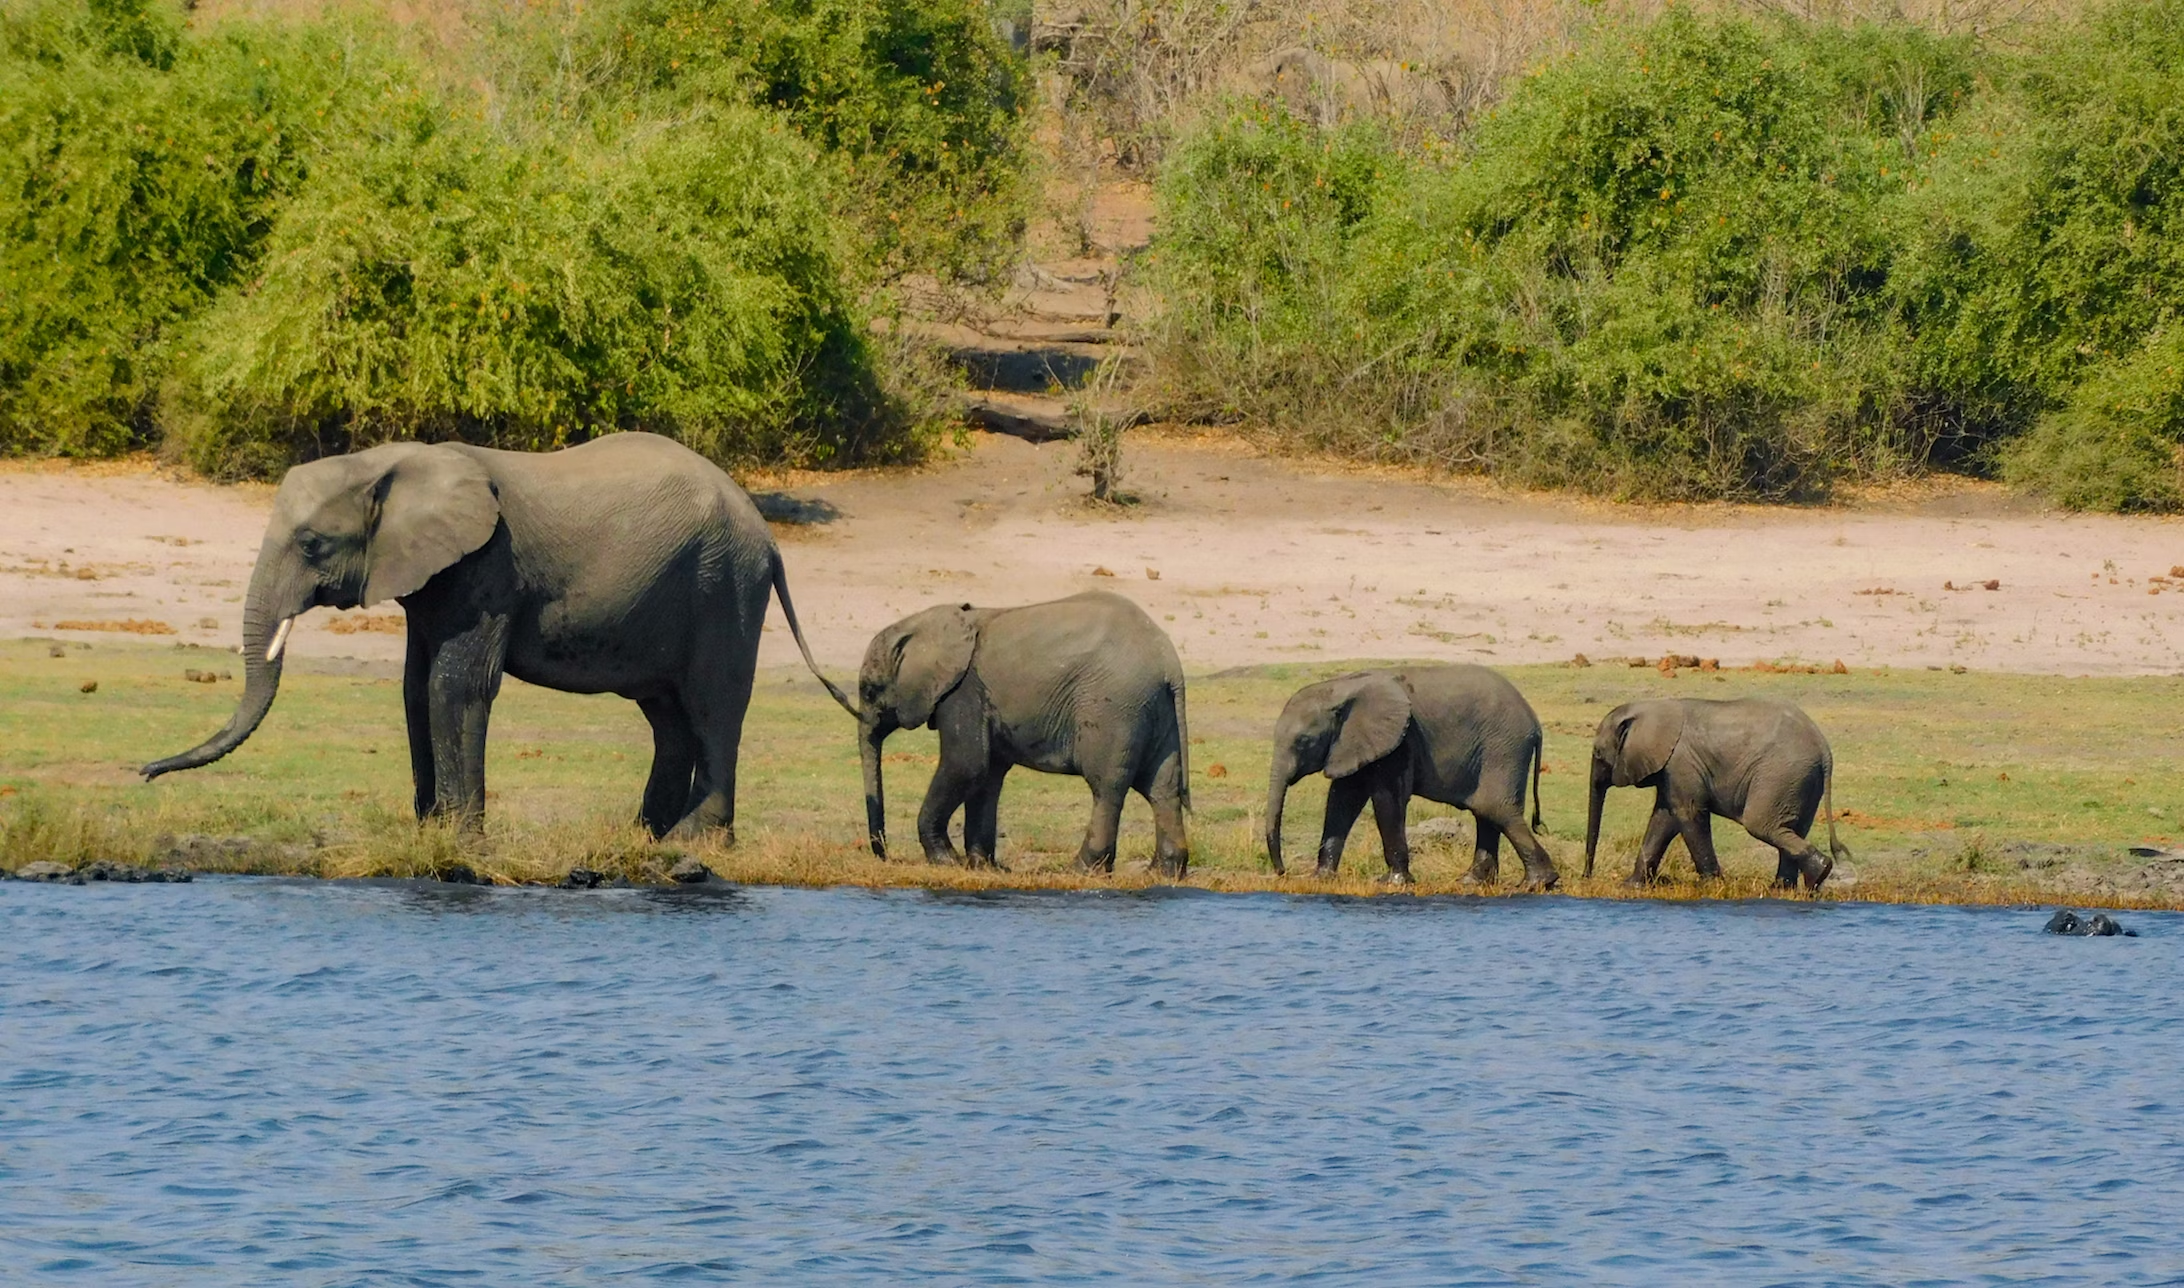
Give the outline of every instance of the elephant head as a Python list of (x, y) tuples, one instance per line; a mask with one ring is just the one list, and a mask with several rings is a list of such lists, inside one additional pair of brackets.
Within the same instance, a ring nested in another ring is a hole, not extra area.
[(314, 606), (353, 608), (413, 594), (438, 572), (485, 545), (500, 523), (500, 508), (492, 483), (475, 458), (456, 448), (409, 443), (389, 445), (297, 466), (283, 478), (243, 605), (244, 693), (227, 727), (194, 749), (144, 766), (145, 778), (210, 764), (238, 748), (262, 722), (277, 692), (285, 643), (295, 618)]
[(964, 604), (939, 606), (922, 611), (881, 630), (871, 641), (861, 667), (859, 683), (861, 749), (870, 846), (875, 856), (886, 857), (885, 814), (881, 756), (885, 739), (898, 729), (923, 727), (932, 721), (939, 703), (961, 683), (970, 667), (978, 636), (979, 610)]
[(1624, 704), (1610, 712), (1598, 726), (1592, 752), (1589, 791), (1585, 876), (1592, 877), (1604, 798), (1608, 788), (1640, 785), (1662, 771), (1683, 734), (1684, 713), (1679, 703), (1655, 700)]
[(1308, 686), (1291, 697), (1276, 723), (1266, 816), (1266, 849), (1275, 872), (1283, 872), (1282, 821), (1287, 789), (1307, 775), (1322, 771), (1330, 779), (1345, 778), (1398, 749), (1411, 721), (1410, 694), (1395, 677), (1386, 673), (1358, 673)]

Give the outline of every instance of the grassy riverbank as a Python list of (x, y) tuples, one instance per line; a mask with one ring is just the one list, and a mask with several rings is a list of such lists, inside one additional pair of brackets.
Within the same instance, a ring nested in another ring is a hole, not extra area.
[[(574, 866), (657, 880), (675, 854), (628, 827), (650, 758), (649, 733), (633, 705), (610, 697), (573, 697), (509, 681), (497, 708), (491, 745), (489, 835), (481, 847), (412, 823), (398, 680), (392, 670), (300, 659), (266, 724), (244, 750), (217, 766), (144, 786), (133, 773), (139, 763), (195, 742), (227, 718), (239, 684), (191, 681), (184, 672), (234, 670), (226, 652), (130, 643), (70, 644), (0, 642), (0, 862), (176, 861), (201, 870), (425, 876), (458, 861), (499, 882), (553, 881)], [(1581, 882), (1585, 755), (1592, 725), (1612, 703), (1649, 693), (1770, 694), (1802, 702), (1836, 747), (1842, 837), (1856, 854), (1829, 897), (1971, 903), (2072, 900), (2109, 906), (2184, 907), (2184, 866), (2134, 859), (2131, 845), (2183, 848), (2184, 750), (2173, 734), (2184, 677), (2072, 678), (1917, 670), (1806, 674), (1682, 671), (1676, 676), (1623, 665), (1508, 667), (1549, 731), (1543, 793), (1552, 849), (1573, 893), (1619, 897), (1648, 797), (1636, 791), (1611, 794), (1598, 880)], [(1005, 873), (986, 873), (874, 860), (864, 852), (857, 764), (848, 722), (802, 672), (764, 673), (744, 738), (738, 847), (695, 849), (718, 874), (743, 882), (997, 888), (1148, 886), (1149, 812), (1135, 799), (1126, 815), (1122, 870), (1114, 880), (1081, 876), (1071, 866), (1086, 799), (1074, 779), (1013, 775), (1003, 806)], [(1381, 867), (1371, 826), (1356, 831), (1340, 883), (1271, 876), (1258, 841), (1270, 720), (1293, 688), (1354, 663), (1243, 668), (1191, 680), (1194, 886), (1370, 893)], [(1759, 895), (1775, 860), (1726, 821), (1715, 830), (1730, 881), (1701, 893), (1678, 846), (1656, 898)], [(889, 744), (890, 833), (901, 851), (914, 843), (914, 813), (933, 763), (934, 735), (918, 731)], [(1469, 847), (1423, 842), (1413, 860), (1424, 892), (1455, 890)], [(1325, 783), (1313, 778), (1291, 795), (1289, 849), (1309, 856)], [(1411, 825), (1452, 812), (1417, 801)]]

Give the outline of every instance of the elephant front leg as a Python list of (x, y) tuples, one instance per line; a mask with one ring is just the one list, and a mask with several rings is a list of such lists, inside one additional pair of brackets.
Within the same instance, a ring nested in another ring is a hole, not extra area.
[(1381, 784), (1375, 788), (1370, 798), (1387, 868), (1385, 879), (1389, 884), (1406, 885), (1415, 883), (1410, 868), (1410, 853), (1407, 841), (1407, 818), (1408, 792), (1399, 792), (1395, 784)]
[(1634, 885), (1650, 885), (1657, 876), (1668, 846), (1678, 831), (1676, 820), (1664, 802), (1657, 801), (1641, 843), (1640, 850), (1628, 883)]
[(413, 805), (416, 816), (421, 821), (434, 816), (438, 810), (437, 778), (432, 735), (432, 708), (430, 696), (431, 656), (421, 631), (413, 626), (408, 634), (404, 675), (404, 715), (413, 781)]
[(1702, 881), (1719, 880), (1723, 874), (1713, 843), (1712, 834), (1712, 814), (1700, 808), (1678, 821), (1678, 829), (1685, 841), (1697, 878)]
[(964, 840), (965, 862), (971, 867), (1001, 868), (998, 859), (998, 803), (1009, 766), (1003, 765), (994, 768), (968, 799), (965, 806)]
[(927, 863), (956, 864), (962, 862), (949, 835), (949, 825), (956, 811), (964, 805), (975, 783), (959, 772), (951, 772), (944, 752), (920, 809), (918, 820), (918, 835)]
[(1315, 875), (1321, 879), (1331, 878), (1337, 874), (1348, 836), (1371, 793), (1371, 788), (1359, 774), (1333, 781), (1328, 793)]
[(426, 689), (434, 774), (435, 812), (455, 815), (462, 831), (482, 831), (486, 792), (485, 753), (491, 706), (498, 692), (505, 652), (506, 619), (493, 616), (439, 644), (432, 652)]

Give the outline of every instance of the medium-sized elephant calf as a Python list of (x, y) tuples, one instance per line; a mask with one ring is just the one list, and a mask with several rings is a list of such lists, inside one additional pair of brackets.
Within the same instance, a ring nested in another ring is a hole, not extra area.
[[(1506, 834), (1524, 863), (1528, 887), (1551, 889), (1560, 879), (1553, 862), (1533, 833), (1542, 827), (1537, 798), (1542, 742), (1541, 723), (1512, 683), (1485, 667), (1462, 665), (1409, 670), (1360, 672), (1308, 686), (1290, 698), (1276, 724), (1266, 820), (1266, 845), (1273, 868), (1282, 873), (1282, 816), (1287, 789), (1308, 774), (1322, 771), (1331, 780), (1315, 874), (1325, 878), (1337, 872), (1348, 835), (1368, 799), (1373, 806), (1391, 883), (1411, 883), (1406, 810), (1413, 795), (1472, 812), (1477, 836), (1471, 880), (1492, 883), (1498, 876), (1500, 839)], [(1524, 817), (1528, 771), (1534, 800), (1529, 827)]]
[(939, 732), (939, 762), (918, 817), (918, 836), (928, 862), (957, 861), (947, 830), (955, 811), (964, 810), (964, 858), (971, 866), (997, 865), (998, 803), (1005, 776), (1016, 766), (1082, 777), (1091, 790), (1094, 809), (1078, 857), (1084, 868), (1113, 872), (1121, 810), (1132, 789), (1153, 806), (1158, 867), (1180, 879), (1189, 865), (1184, 816), (1189, 802), (1184, 678), (1172, 641), (1135, 603), (1112, 593), (1090, 592), (1055, 601), (1016, 608), (984, 609), (967, 604), (935, 606), (897, 622), (875, 634), (861, 667), (859, 713), (870, 845), (874, 854), (886, 857), (885, 809), (880, 758), (886, 737), (898, 729), (931, 725)]
[[(1712, 842), (1712, 815), (1731, 818), (1778, 853), (1777, 886), (1794, 886), (1800, 877), (1815, 892), (1833, 870), (1835, 857), (1849, 855), (1836, 836), (1832, 808), (1832, 751), (1823, 733), (1801, 709), (1785, 701), (1757, 698), (1726, 700), (1662, 698), (1627, 703), (1610, 712), (1598, 725), (1592, 756), (1586, 846), (1586, 876), (1592, 875), (1604, 797), (1609, 787), (1654, 786), (1657, 796), (1629, 883), (1646, 885), (1654, 880), (1671, 839), (1682, 836), (1701, 880), (1723, 875)], [(1818, 810), (1828, 818), (1830, 854), (1821, 855), (1807, 839)]]

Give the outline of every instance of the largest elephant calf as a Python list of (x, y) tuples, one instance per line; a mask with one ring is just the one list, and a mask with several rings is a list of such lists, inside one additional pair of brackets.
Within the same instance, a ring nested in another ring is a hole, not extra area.
[(939, 731), (939, 762), (918, 817), (918, 837), (929, 862), (956, 861), (948, 830), (955, 811), (962, 809), (965, 857), (975, 866), (995, 863), (999, 798), (1006, 775), (1016, 766), (1083, 777), (1093, 794), (1092, 814), (1078, 856), (1082, 867), (1113, 872), (1120, 815), (1128, 792), (1137, 791), (1153, 806), (1158, 866), (1169, 876), (1184, 876), (1188, 860), (1184, 815), (1189, 803), (1184, 682), (1178, 657), (1167, 635), (1133, 602), (1112, 593), (1090, 592), (1047, 603), (997, 610), (956, 603), (927, 609), (882, 629), (871, 641), (859, 675), (862, 751), (870, 845), (875, 855), (886, 856), (882, 752), (886, 738), (898, 729), (931, 726)]
[[(452, 815), (468, 829), (483, 825), (487, 720), (503, 674), (571, 693), (612, 692), (636, 701), (652, 726), (656, 749), (640, 817), (655, 834), (732, 828), (738, 751), (769, 594), (777, 594), (804, 659), (818, 674), (795, 617), (778, 551), (751, 499), (718, 467), (668, 439), (634, 432), (544, 455), (454, 445), (395, 444), (297, 466), (281, 482), (244, 605), (244, 697), (227, 727), (198, 747), (144, 767), (146, 779), (215, 762), (241, 745), (264, 719), (277, 693), (284, 649), (294, 619), (313, 607), (355, 608), (394, 598), (408, 616), (404, 700), (417, 813)], [(820, 677), (844, 708), (848, 699)]]

